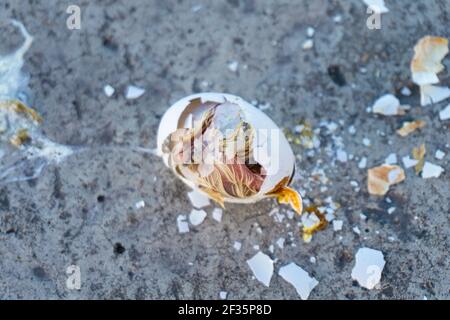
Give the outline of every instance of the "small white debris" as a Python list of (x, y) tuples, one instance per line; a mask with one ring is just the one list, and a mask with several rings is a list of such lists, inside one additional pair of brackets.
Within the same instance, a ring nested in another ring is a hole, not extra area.
[(311, 27), (308, 27), (307, 30), (307, 36), (311, 38), (312, 37), (313, 37), (315, 33), (315, 29)]
[(233, 245), (233, 247), (236, 251), (240, 251), (240, 250), (242, 246), (241, 242), (235, 241)]
[(343, 225), (343, 221), (341, 220), (333, 220), (333, 229), (335, 232), (343, 230), (342, 229)]
[(385, 164), (391, 165), (393, 164), (397, 164), (397, 155), (394, 153), (390, 153), (392, 154), (389, 154), (387, 158), (385, 160)]
[(342, 21), (342, 16), (340, 15), (335, 15), (337, 16), (333, 17), (333, 21), (336, 23), (341, 23)]
[(273, 255), (274, 251), (274, 245), (270, 245), (269, 248), (269, 250)]
[(441, 166), (437, 165), (435, 165), (429, 162), (425, 162), (424, 166), (422, 170), (422, 178), (426, 179), (429, 178), (438, 178), (444, 171), (444, 170)]
[(348, 161), (348, 157), (347, 152), (341, 149), (337, 150), (336, 154), (337, 160), (343, 163), (347, 162)]
[(104, 92), (107, 97), (111, 97), (115, 92), (115, 90), (112, 86), (108, 84), (109, 85), (105, 85), (103, 89)]
[(370, 290), (374, 288), (381, 280), (381, 276), (385, 263), (384, 257), (382, 252), (380, 251), (368, 248), (362, 248), (358, 250), (355, 257), (356, 261), (351, 274), (352, 279), (357, 281), (359, 285)]
[(257, 251), (261, 250), (260, 249), (260, 246), (258, 245), (253, 245), (253, 249)]
[(137, 99), (142, 96), (145, 92), (145, 89), (133, 85), (129, 85), (126, 90), (125, 97), (126, 99), (130, 100)]
[(144, 208), (145, 207), (145, 203), (144, 200), (140, 200), (142, 201), (138, 201), (135, 205), (135, 208), (138, 209)]
[(402, 161), (405, 168), (409, 168), (413, 167), (418, 164), (419, 161), (415, 159), (410, 158), (409, 156), (406, 156), (402, 158)]
[(363, 0), (366, 5), (375, 13), (376, 13), (380, 14), (389, 12), (389, 10), (386, 6), (384, 2), (384, 0)]
[(258, 108), (263, 111), (267, 110), (271, 108), (271, 104), (268, 102), (266, 103), (262, 103), (258, 104)]
[(189, 226), (187, 220), (186, 215), (179, 215), (177, 218), (177, 224), (179, 233), (185, 233), (189, 232)]
[(259, 251), (257, 254), (247, 261), (247, 263), (252, 271), (257, 280), (269, 288), (270, 281), (274, 270), (273, 261), (270, 257)]
[(191, 9), (191, 11), (195, 13), (199, 11), (203, 8), (203, 6), (199, 4), (200, 5), (194, 5)]
[(230, 61), (227, 66), (228, 66), (228, 69), (233, 72), (237, 72), (239, 64), (239, 62), (235, 61)]
[(207, 206), (210, 205), (210, 201), (208, 197), (202, 193), (199, 192), (195, 190), (192, 191), (187, 194), (190, 200), (190, 201), (195, 208), (202, 208)]
[(212, 215), (213, 219), (217, 221), (217, 222), (221, 222), (222, 217), (223, 213), (223, 210), (219, 208), (215, 208), (212, 212)]
[(388, 214), (391, 214), (395, 212), (396, 208), (394, 207), (390, 207), (388, 210)]
[(281, 237), (276, 241), (277, 246), (281, 249), (285, 248), (284, 247), (285, 239)]
[(205, 211), (203, 210), (199, 210), (193, 209), (190, 214), (189, 217), (189, 219), (192, 225), (196, 226), (201, 224), (203, 222), (207, 215)]
[(315, 264), (317, 260), (315, 260), (317, 259), (313, 256), (310, 257), (310, 262), (314, 264)]
[(367, 221), (367, 216), (365, 214), (361, 213), (360, 212), (360, 216), (359, 214), (361, 220), (365, 221), (366, 219)]
[(357, 188), (359, 185), (357, 181), (352, 180), (351, 182), (350, 180), (350, 185), (355, 188)]
[(435, 153), (435, 158), (439, 160), (443, 160), (446, 155), (444, 152), (438, 149)]
[(366, 157), (362, 157), (358, 164), (358, 168), (361, 169), (362, 169), (366, 168), (367, 164), (367, 159)]
[(351, 125), (350, 127), (349, 125), (348, 132), (352, 135), (356, 134), (356, 130), (355, 126)]
[(303, 44), (302, 46), (303, 50), (308, 50), (312, 49), (314, 45), (314, 41), (311, 39), (307, 39)]
[(370, 139), (366, 138), (363, 138), (362, 142), (363, 144), (364, 145), (368, 147), (371, 146), (371, 142)]
[(411, 90), (407, 87), (403, 87), (401, 90), (401, 94), (404, 96), (410, 96), (412, 94)]
[(227, 298), (227, 294), (229, 294), (225, 291), (221, 291), (219, 294), (220, 299), (225, 300)]
[(360, 229), (356, 226), (354, 227), (352, 228), (354, 229), (352, 229), (354, 233), (358, 234), (359, 236), (361, 234)]
[(421, 106), (426, 106), (431, 104), (435, 104), (445, 100), (450, 97), (450, 88), (446, 87), (429, 85), (423, 85), (425, 86), (421, 86)]
[(444, 121), (445, 120), (449, 120), (450, 118), (450, 103), (446, 108), (439, 112), (439, 116), (440, 120)]
[(287, 265), (280, 268), (279, 274), (282, 278), (288, 282), (293, 285), (302, 300), (307, 300), (311, 292), (318, 283), (318, 281), (314, 278), (309, 276), (307, 272), (300, 267), (294, 263), (291, 263)]
[(390, 94), (386, 94), (376, 100), (372, 108), (372, 112), (374, 113), (381, 114), (387, 116), (400, 115), (404, 114), (404, 109), (400, 106), (400, 102), (394, 95)]

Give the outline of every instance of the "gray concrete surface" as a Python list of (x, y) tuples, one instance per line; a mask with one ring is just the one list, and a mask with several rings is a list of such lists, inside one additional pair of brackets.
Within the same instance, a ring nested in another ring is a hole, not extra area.
[[(419, 107), (419, 92), (410, 83), (409, 63), (415, 41), (428, 34), (450, 37), (450, 3), (446, 1), (386, 1), (391, 13), (383, 15), (381, 31), (366, 29), (366, 7), (360, 0), (342, 1), (238, 1), (10, 1), (0, 0), (0, 21), (14, 17), (23, 22), (36, 39), (27, 56), (25, 69), (30, 73), (34, 105), (44, 118), (43, 130), (52, 140), (65, 144), (91, 147), (90, 151), (74, 155), (60, 165), (48, 167), (39, 179), (2, 186), (0, 190), (0, 299), (67, 299), (218, 299), (220, 290), (227, 291), (229, 299), (299, 299), (293, 287), (275, 274), (268, 289), (254, 279), (245, 261), (255, 253), (254, 244), (277, 260), (276, 269), (289, 262), (295, 262), (317, 278), (319, 284), (311, 293), (310, 299), (424, 299), (446, 299), (450, 298), (449, 217), (449, 127), (436, 116), (448, 102), (425, 108)], [(292, 129), (302, 117), (318, 128), (323, 120), (340, 124), (335, 135), (342, 137), (346, 151), (358, 157), (368, 156), (368, 167), (379, 164), (392, 151), (401, 157), (423, 142), (427, 148), (427, 159), (444, 167), (447, 171), (438, 179), (423, 180), (408, 169), (406, 181), (392, 188), (388, 195), (392, 202), (367, 194), (365, 170), (358, 169), (356, 160), (333, 164), (330, 156), (320, 150), (333, 144), (331, 135), (320, 134), (322, 148), (309, 158), (300, 146), (293, 145), (295, 153), (302, 156), (295, 186), (300, 187), (317, 164), (324, 169), (330, 181), (325, 191), (314, 185), (305, 190), (307, 199), (324, 199), (330, 195), (343, 206), (335, 214), (344, 221), (344, 230), (334, 233), (332, 226), (314, 236), (311, 244), (303, 244), (297, 227), (274, 222), (268, 214), (277, 204), (269, 200), (252, 205), (228, 205), (220, 224), (210, 218), (187, 234), (178, 234), (176, 216), (190, 212), (187, 189), (156, 157), (130, 151), (129, 145), (154, 148), (159, 119), (171, 103), (188, 94), (204, 90), (233, 93), (247, 99), (268, 102), (273, 106), (266, 111), (280, 126)], [(350, 277), (356, 251), (364, 245), (384, 252), (386, 263), (379, 289), (368, 291), (358, 286)], [(406, 117), (380, 117), (366, 112), (366, 108), (383, 93), (398, 93), (402, 102), (413, 107)], [(394, 134), (396, 130), (407, 117), (426, 119), (427, 128), (404, 139)], [(67, 30), (65, 10), (69, 4), (78, 4), (82, 10), (82, 30)], [(73, 264), (81, 266), (82, 289), (73, 291), (66, 288), (66, 267)], [(147, 93), (138, 100), (126, 101), (122, 91), (131, 83), (144, 87)], [(346, 79), (346, 86), (337, 86), (326, 73), (329, 65), (339, 65)], [(316, 29), (314, 48), (308, 52), (301, 49), (309, 25)], [(280, 236), (286, 237), (291, 230), (295, 238), (270, 255), (268, 248)], [(107, 98), (101, 90), (108, 82), (118, 90), (113, 98)], [(450, 61), (445, 59), (447, 70), (441, 76), (442, 83), (450, 86)], [(405, 84), (414, 89), (412, 97), (403, 97), (397, 92)], [(438, 148), (448, 153), (440, 163), (432, 157)], [(228, 70), (227, 61), (239, 61), (238, 73)], [(355, 193), (350, 184), (351, 179), (360, 183), (361, 191)], [(365, 147), (361, 141), (365, 136), (372, 140), (372, 148)], [(146, 207), (138, 210), (133, 205), (143, 198)], [(232, 247), (235, 240), (244, 245), (238, 253)], [(356, 127), (356, 135), (348, 134), (350, 124)], [(391, 216), (385, 211), (391, 206), (398, 208)], [(359, 220), (360, 212), (368, 216), (367, 222)], [(351, 231), (354, 226), (360, 227), (361, 236)], [(340, 24), (332, 20), (337, 14), (343, 18)], [(308, 260), (312, 255), (318, 260), (314, 265)], [(197, 5), (203, 5), (196, 13), (191, 9)], [(256, 233), (255, 223), (264, 231)]]

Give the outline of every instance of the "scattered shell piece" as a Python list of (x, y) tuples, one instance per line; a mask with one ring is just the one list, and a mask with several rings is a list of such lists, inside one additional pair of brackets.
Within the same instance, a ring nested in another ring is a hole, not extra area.
[(446, 108), (439, 112), (439, 116), (440, 120), (444, 121), (445, 120), (449, 120), (450, 118), (450, 103)]
[(108, 84), (104, 86), (103, 90), (105, 94), (107, 97), (111, 97), (115, 92), (115, 89), (110, 85)]
[(338, 149), (336, 153), (337, 160), (343, 163), (347, 162), (348, 161), (348, 157), (347, 152), (341, 149)]
[(309, 276), (307, 272), (300, 267), (294, 263), (287, 264), (289, 265), (281, 267), (279, 271), (279, 275), (286, 281), (293, 285), (302, 300), (307, 300), (311, 292), (318, 283), (318, 281), (314, 278)]
[(426, 36), (419, 40), (414, 48), (415, 54), (413, 59), (411, 62), (411, 69), (413, 81), (420, 86), (439, 83), (439, 80), (437, 74), (445, 68), (441, 62), (448, 52), (448, 41), (446, 38)]
[(227, 65), (229, 70), (233, 72), (237, 72), (239, 66), (239, 62), (237, 61), (230, 61)]
[(405, 179), (405, 175), (403, 169), (396, 165), (384, 165), (375, 167), (368, 170), (368, 190), (370, 194), (375, 195), (384, 196), (388, 191), (390, 186), (401, 182)]
[(225, 300), (227, 298), (227, 294), (229, 294), (225, 291), (221, 291), (219, 294), (220, 299)]
[(223, 210), (220, 208), (216, 208), (212, 211), (212, 215), (213, 219), (217, 221), (217, 222), (221, 222), (222, 217), (223, 213)]
[(241, 242), (235, 241), (233, 245), (233, 247), (236, 251), (240, 251), (240, 250), (242, 246)]
[(307, 36), (309, 37), (313, 37), (315, 33), (315, 29), (312, 27), (308, 27), (307, 30)]
[(199, 210), (193, 209), (190, 214), (189, 217), (189, 219), (192, 225), (196, 226), (201, 224), (203, 222), (207, 215), (205, 211), (203, 210)]
[(246, 261), (252, 271), (257, 280), (269, 288), (271, 278), (274, 270), (273, 261), (270, 257), (260, 251), (250, 259)]
[(195, 208), (202, 208), (207, 206), (210, 205), (210, 201), (208, 197), (200, 192), (195, 190), (192, 191), (187, 194), (190, 200), (190, 201)]
[(421, 106), (426, 106), (431, 104), (435, 104), (445, 100), (450, 97), (450, 88), (446, 87), (429, 85), (425, 85), (421, 87)]
[(411, 91), (408, 87), (403, 87), (401, 90), (401, 94), (404, 96), (411, 96), (412, 92)]
[(302, 46), (303, 50), (308, 50), (312, 49), (314, 45), (314, 41), (311, 39), (307, 39), (303, 44)]
[(186, 215), (179, 215), (177, 218), (177, 225), (179, 233), (185, 233), (189, 232), (189, 225), (187, 221)]
[(361, 169), (362, 169), (366, 168), (367, 164), (367, 159), (366, 157), (362, 157), (358, 164), (358, 168)]
[(362, 142), (364, 143), (362, 144), (368, 147), (371, 146), (371, 142), (369, 138), (363, 138)]
[(422, 171), (424, 164), (425, 160), (424, 159), (426, 153), (426, 149), (424, 144), (423, 144), (419, 146), (421, 147), (415, 148), (413, 148), (412, 154), (414, 159), (417, 160), (417, 164), (415, 166), (415, 170), (416, 174), (418, 174)]
[(360, 248), (356, 254), (355, 258), (356, 262), (351, 274), (352, 279), (357, 281), (359, 285), (370, 290), (374, 288), (380, 281), (382, 272), (385, 265), (384, 257), (382, 252), (380, 251), (368, 248)]
[(342, 17), (341, 15), (337, 15), (333, 17), (333, 21), (336, 23), (341, 23), (342, 21)]
[(416, 121), (408, 122), (404, 122), (401, 128), (396, 131), (400, 136), (405, 137), (409, 135), (411, 133), (418, 129), (425, 127), (426, 124), (425, 121), (421, 120), (414, 120)]
[(343, 230), (342, 229), (343, 225), (343, 221), (341, 220), (333, 220), (333, 229), (335, 232)]
[(282, 237), (280, 237), (276, 242), (277, 246), (281, 249), (285, 248), (284, 247), (285, 239)]
[(400, 102), (394, 95), (390, 94), (386, 94), (376, 100), (372, 108), (372, 112), (377, 114), (381, 114), (386, 116), (403, 115), (405, 114), (405, 110), (409, 108), (408, 107), (400, 105)]
[(142, 96), (145, 92), (145, 89), (133, 85), (129, 85), (126, 90), (125, 94), (125, 98), (129, 100), (132, 100), (137, 99)]
[(396, 209), (395, 207), (391, 207), (387, 210), (388, 212), (388, 214), (392, 214)]
[(143, 200), (138, 201), (135, 205), (135, 208), (138, 209), (144, 208), (145, 206), (145, 201)]
[(359, 228), (359, 227), (356, 226), (352, 228), (353, 232), (359, 235), (361, 234), (361, 232)]
[(446, 155), (444, 152), (438, 149), (435, 153), (435, 158), (439, 160), (443, 160)]
[(380, 14), (389, 12), (389, 10), (386, 6), (384, 2), (384, 0), (363, 0), (366, 5), (374, 12)]
[(426, 179), (431, 178), (437, 178), (444, 172), (444, 168), (438, 165), (435, 165), (429, 162), (425, 162), (424, 166), (422, 170), (422, 178)]
[(317, 260), (314, 256), (311, 256), (309, 260), (311, 260), (309, 261), (314, 264), (318, 261)]
[(388, 156), (385, 160), (385, 164), (391, 165), (396, 164), (397, 164), (397, 155), (394, 153), (389, 154)]

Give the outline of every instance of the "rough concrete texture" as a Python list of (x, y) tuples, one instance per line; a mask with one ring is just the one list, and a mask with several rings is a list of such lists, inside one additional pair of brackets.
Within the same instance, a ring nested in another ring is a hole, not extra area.
[[(256, 253), (254, 245), (277, 260), (274, 269), (294, 261), (319, 281), (309, 299), (445, 299), (450, 297), (449, 218), (449, 123), (438, 120), (438, 114), (449, 102), (423, 108), (419, 106), (419, 91), (411, 84), (409, 68), (413, 46), (420, 37), (430, 34), (449, 37), (450, 1), (386, 1), (390, 12), (382, 15), (382, 30), (368, 30), (366, 6), (361, 0), (267, 1), (89, 1), (10, 1), (0, 0), (0, 21), (15, 18), (23, 22), (36, 39), (25, 60), (35, 107), (45, 119), (43, 130), (53, 140), (64, 144), (91, 147), (88, 151), (76, 154), (57, 166), (49, 166), (37, 180), (9, 184), (0, 188), (0, 298), (199, 299), (219, 299), (219, 291), (227, 291), (229, 299), (300, 299), (293, 287), (275, 273), (268, 288), (254, 280), (245, 261)], [(295, 186), (301, 189), (315, 167), (323, 168), (329, 180), (326, 191), (320, 183), (304, 189), (306, 199), (322, 200), (330, 196), (342, 206), (335, 215), (344, 222), (343, 231), (334, 232), (332, 226), (315, 235), (310, 244), (304, 244), (295, 221), (276, 223), (268, 213), (277, 206), (271, 199), (252, 205), (227, 205), (222, 222), (218, 224), (210, 217), (186, 234), (178, 234), (176, 222), (178, 214), (188, 214), (192, 207), (186, 195), (188, 189), (155, 156), (131, 151), (130, 147), (154, 148), (159, 119), (171, 103), (184, 96), (199, 91), (227, 92), (272, 105), (266, 112), (282, 127), (291, 129), (303, 118), (320, 130), (321, 147), (308, 157), (306, 150), (293, 143), (294, 152), (300, 157)], [(423, 179), (407, 168), (405, 181), (391, 188), (386, 198), (370, 196), (367, 191), (366, 169), (358, 169), (357, 160), (366, 155), (369, 167), (381, 164), (392, 151), (400, 158), (422, 143), (427, 146), (427, 160), (443, 166), (446, 172), (436, 179)], [(379, 288), (368, 291), (351, 280), (355, 251), (364, 246), (383, 251), (386, 261)], [(386, 93), (393, 93), (413, 108), (405, 117), (382, 117), (365, 112), (375, 99)], [(403, 139), (394, 133), (404, 119), (423, 119), (428, 123), (424, 129)], [(356, 158), (345, 163), (334, 162), (334, 156), (321, 151), (333, 146), (333, 136), (342, 137), (345, 150)], [(65, 11), (69, 4), (78, 4), (82, 11), (82, 30), (67, 30)], [(66, 267), (73, 264), (81, 267), (81, 290), (66, 289)], [(123, 92), (129, 83), (146, 88), (146, 94), (137, 100), (125, 100)], [(338, 65), (347, 80), (344, 86), (337, 86), (326, 72), (330, 65)], [(313, 50), (302, 51), (308, 26), (316, 28)], [(334, 121), (338, 127), (332, 136), (319, 126), (322, 121)], [(273, 255), (268, 249), (280, 236), (288, 239), (283, 250), (276, 247)], [(450, 85), (450, 60), (447, 56), (446, 69), (440, 76), (442, 84)], [(107, 98), (102, 91), (107, 82), (117, 89), (113, 97)], [(411, 97), (404, 97), (398, 92), (405, 84), (413, 89)], [(437, 148), (448, 154), (442, 162), (433, 158)], [(231, 61), (239, 61), (238, 72), (231, 72), (226, 65)], [(242, 241), (242, 249), (238, 252), (232, 248), (234, 241)], [(137, 210), (134, 204), (142, 199), (147, 205)], [(361, 191), (355, 193), (351, 180), (358, 182)], [(366, 136), (373, 144), (368, 148), (361, 142)], [(397, 210), (389, 216), (387, 209), (393, 205)], [(357, 129), (354, 135), (347, 130), (351, 124)], [(356, 226), (361, 230), (360, 236), (351, 230)], [(360, 212), (368, 216), (366, 221), (360, 220)], [(20, 37), (8, 39), (20, 44)], [(315, 264), (310, 262), (311, 255), (318, 259)], [(333, 21), (335, 16), (341, 16), (342, 22)], [(256, 222), (263, 232), (257, 233)]]

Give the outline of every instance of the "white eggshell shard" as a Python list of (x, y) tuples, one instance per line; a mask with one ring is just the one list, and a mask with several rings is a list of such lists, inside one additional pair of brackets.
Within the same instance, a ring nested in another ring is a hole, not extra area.
[[(290, 203), (291, 194), (279, 194), (283, 187), (287, 186), (294, 171), (295, 163), (295, 157), (289, 144), (280, 128), (263, 112), (236, 95), (217, 93), (199, 93), (183, 98), (172, 105), (163, 116), (158, 130), (157, 145), (157, 151), (168, 167), (172, 168), (177, 175), (187, 184), (193, 188), (205, 192), (205, 188), (199, 188), (198, 179), (194, 176), (180, 173), (171, 160), (173, 149), (167, 150), (167, 141), (172, 139), (175, 131), (185, 128), (187, 136), (189, 129), (193, 131), (193, 123), (201, 119), (208, 124), (214, 123), (210, 127), (230, 129), (237, 131), (235, 139), (239, 139), (240, 130), (248, 130), (242, 123), (249, 125), (252, 138), (246, 141), (247, 145), (245, 150), (250, 149), (251, 157), (262, 169), (261, 177), (255, 177), (250, 172), (251, 177), (242, 177), (247, 173), (238, 171), (239, 179), (244, 180), (254, 187), (251, 191), (245, 190), (238, 196), (223, 196), (223, 202), (252, 203), (269, 196), (275, 196), (283, 203)], [(206, 176), (215, 170), (211, 166), (206, 165), (200, 170), (200, 175)], [(230, 187), (230, 181), (226, 181), (226, 185), (236, 191), (241, 188), (238, 182)], [(201, 135), (207, 135), (209, 126), (205, 129), (203, 124)], [(222, 172), (219, 179), (229, 175)], [(232, 172), (237, 165), (231, 163)], [(206, 192), (212, 198), (217, 201), (210, 193)], [(207, 117), (212, 113), (212, 120)], [(178, 135), (183, 137), (183, 131)], [(235, 140), (228, 140), (227, 144)], [(224, 137), (228, 139), (228, 133)], [(225, 153), (225, 157), (229, 156)]]

